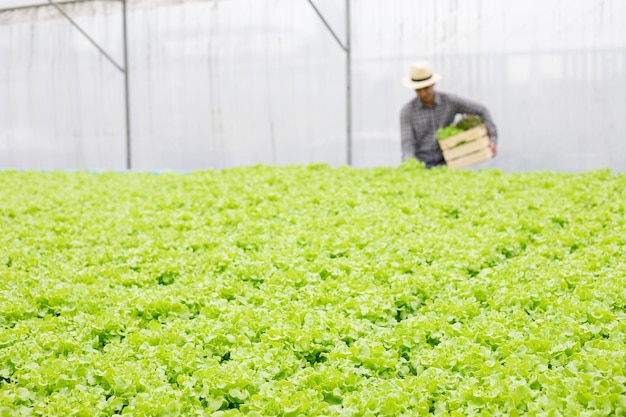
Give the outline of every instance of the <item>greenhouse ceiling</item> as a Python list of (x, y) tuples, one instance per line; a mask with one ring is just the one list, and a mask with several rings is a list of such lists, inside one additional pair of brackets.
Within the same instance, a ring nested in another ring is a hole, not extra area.
[[(19, 9), (43, 6), (49, 5), (53, 2), (57, 4), (81, 3), (100, 2), (122, 2), (126, 0), (0, 0), (0, 11), (6, 11), (15, 9)], [(161, 4), (176, 3), (182, 3), (186, 0), (153, 0), (149, 1), (139, 0), (135, 0), (131, 2), (133, 7), (146, 6), (152, 6)], [(195, 2), (202, 1), (204, 0), (189, 0), (186, 2)]]
[[(45, 5), (51, 3), (47, 0), (0, 0), (0, 10), (10, 9), (15, 8), (21, 8), (37, 6)], [(89, 1), (87, 0), (59, 0), (54, 3), (63, 4), (61, 3), (84, 1)], [(110, 0), (113, 1), (122, 1), (120, 0)]]

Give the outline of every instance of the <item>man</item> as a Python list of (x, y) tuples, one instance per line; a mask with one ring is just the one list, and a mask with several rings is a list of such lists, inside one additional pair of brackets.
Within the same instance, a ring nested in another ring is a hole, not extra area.
[(410, 76), (402, 80), (405, 86), (416, 91), (417, 97), (402, 107), (401, 113), (401, 127), (402, 161), (413, 158), (423, 162), (427, 168), (446, 164), (441, 150), (435, 136), (437, 129), (452, 124), (457, 114), (465, 114), (480, 115), (487, 129), (491, 141), (490, 146), (495, 157), (496, 152), (497, 130), (489, 112), (484, 106), (451, 94), (435, 91), (434, 86), (441, 78), (439, 74), (433, 73), (428, 62), (419, 62), (411, 65)]

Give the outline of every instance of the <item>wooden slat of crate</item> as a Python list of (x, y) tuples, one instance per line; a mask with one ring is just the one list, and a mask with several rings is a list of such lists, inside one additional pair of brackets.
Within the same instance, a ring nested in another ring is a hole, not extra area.
[(443, 151), (444, 159), (448, 162), (468, 154), (470, 154), (489, 146), (490, 140), (488, 136), (484, 136), (477, 139), (459, 146), (449, 149)]
[(449, 167), (456, 169), (464, 167), (488, 160), (489, 158), (493, 157), (493, 151), (488, 147), (480, 150), (471, 154), (458, 158), (447, 163)]
[(487, 131), (485, 126), (486, 125), (482, 124), (459, 134), (450, 137), (438, 142), (442, 150), (450, 149), (454, 147), (461, 142), (468, 142), (479, 138), (486, 135)]

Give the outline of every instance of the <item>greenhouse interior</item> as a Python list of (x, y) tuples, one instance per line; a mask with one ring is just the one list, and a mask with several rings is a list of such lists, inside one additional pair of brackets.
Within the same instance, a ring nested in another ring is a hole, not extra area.
[(0, 417), (188, 417), (201, 417), (626, 416), (626, 116), (626, 0), (213, 0), (0, 0)]
[(401, 84), (413, 61), (428, 60), (442, 77), (436, 88), (483, 104), (489, 109), (498, 128), (498, 156), (478, 166), (517, 172), (535, 170), (582, 171), (599, 168), (626, 169), (625, 119), (621, 113), (626, 107), (626, 38), (622, 30), (626, 23), (626, 5), (620, 0), (534, 0), (514, 5), (496, 1), (361, 0), (352, 4), (337, 0), (309, 0), (119, 1), (56, 1), (54, 6), (37, 0), (1, 0), (0, 5), (0, 168), (29, 169), (193, 170), (265, 163), (283, 165), (315, 162), (360, 167), (399, 165), (401, 161), (399, 109), (416, 95)]

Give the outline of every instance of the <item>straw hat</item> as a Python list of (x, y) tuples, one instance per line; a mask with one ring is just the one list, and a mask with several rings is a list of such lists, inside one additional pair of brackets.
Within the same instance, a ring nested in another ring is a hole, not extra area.
[(410, 76), (403, 79), (403, 83), (406, 87), (414, 90), (424, 88), (432, 85), (441, 80), (441, 75), (433, 72), (428, 62), (424, 61), (420, 61), (411, 65), (410, 72)]

